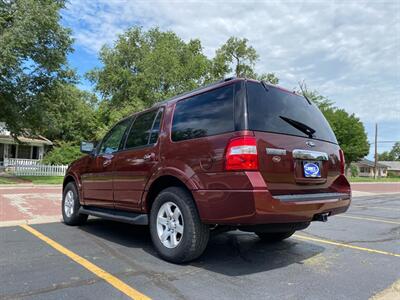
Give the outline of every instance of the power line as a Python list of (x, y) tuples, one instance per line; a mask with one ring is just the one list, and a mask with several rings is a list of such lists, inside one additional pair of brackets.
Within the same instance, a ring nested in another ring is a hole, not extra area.
[[(395, 143), (400, 142), (400, 141), (377, 141), (376, 143)], [(369, 143), (370, 145), (375, 144), (375, 143), (376, 142), (371, 142)]]

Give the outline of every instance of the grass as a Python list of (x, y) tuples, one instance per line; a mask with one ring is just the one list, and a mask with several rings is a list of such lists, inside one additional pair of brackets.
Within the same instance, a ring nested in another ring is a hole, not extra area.
[(0, 177), (0, 184), (11, 184), (16, 183), (15, 180), (12, 179), (14, 178)]
[(400, 177), (379, 178), (376, 179), (367, 177), (349, 177), (347, 178), (351, 181), (350, 182), (387, 182), (400, 182)]
[(20, 177), (0, 177), (0, 184), (17, 184), (21, 183), (42, 184), (62, 184), (64, 176), (22, 176)]

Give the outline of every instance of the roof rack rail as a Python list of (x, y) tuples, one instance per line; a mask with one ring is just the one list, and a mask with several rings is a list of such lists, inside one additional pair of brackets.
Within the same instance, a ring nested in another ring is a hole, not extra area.
[(172, 98), (167, 99), (153, 104), (152, 107), (158, 106), (158, 105), (166, 103), (173, 100), (181, 97), (192, 93), (218, 84), (232, 80), (236, 78), (237, 77), (232, 76), (232, 77), (223, 78), (223, 79), (216, 81), (206, 85), (202, 86), (190, 91), (182, 93), (172, 97)]

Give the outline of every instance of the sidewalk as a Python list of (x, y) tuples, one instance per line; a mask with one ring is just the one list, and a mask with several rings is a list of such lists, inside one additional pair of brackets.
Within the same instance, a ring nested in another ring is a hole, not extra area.
[(26, 185), (14, 184), (12, 185), (0, 185), (0, 227), (6, 226), (10, 226), (18, 224), (27, 224), (53, 222), (60, 220), (61, 198), (62, 189), (61, 185)]

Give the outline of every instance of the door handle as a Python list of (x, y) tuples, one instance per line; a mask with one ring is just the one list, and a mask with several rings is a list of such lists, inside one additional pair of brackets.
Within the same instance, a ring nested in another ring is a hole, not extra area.
[(103, 162), (103, 167), (105, 167), (111, 164), (112, 160), (107, 160)]
[(146, 154), (143, 156), (143, 160), (153, 160), (155, 156), (155, 154), (153, 153), (148, 153), (150, 154)]

